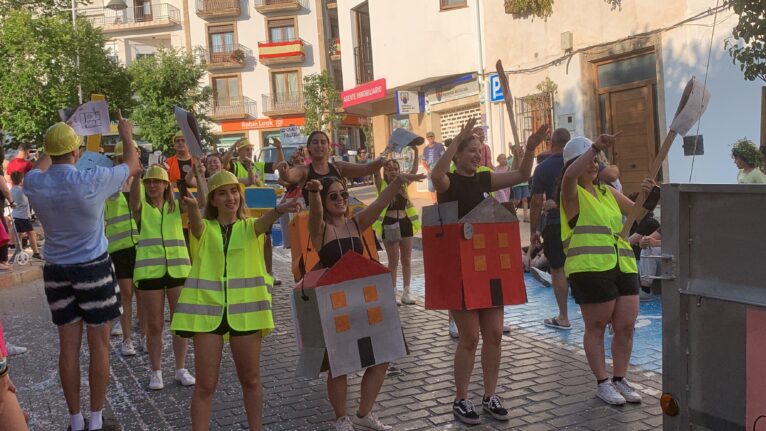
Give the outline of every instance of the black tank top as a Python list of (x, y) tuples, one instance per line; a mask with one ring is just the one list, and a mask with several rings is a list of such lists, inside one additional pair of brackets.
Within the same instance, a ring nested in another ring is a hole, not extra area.
[(318, 252), (321, 268), (329, 268), (339, 261), (342, 256), (349, 251), (353, 251), (360, 254), (364, 253), (364, 246), (356, 220), (352, 219), (356, 228), (356, 235), (351, 237), (337, 238), (325, 243), (324, 242), (327, 227), (326, 223), (322, 239), (323, 246)]
[[(331, 177), (336, 177), (341, 178), (339, 171), (333, 163), (328, 163), (329, 169), (328, 174), (320, 174), (315, 171), (312, 164), (308, 164), (309, 170), (306, 181), (314, 179), (321, 181), (322, 178)], [(308, 190), (304, 189), (302, 191), (305, 204), (308, 206), (309, 204), (309, 194)]]

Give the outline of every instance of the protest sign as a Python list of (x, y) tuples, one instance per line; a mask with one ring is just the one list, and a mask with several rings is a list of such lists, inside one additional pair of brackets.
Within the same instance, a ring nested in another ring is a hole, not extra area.
[(203, 153), (201, 143), (201, 139), (198, 124), (192, 113), (177, 106), (174, 109), (175, 116), (180, 129), (183, 135), (190, 153), (193, 157), (202, 157)]
[(280, 129), (280, 139), (283, 144), (302, 144), (306, 142), (306, 137), (302, 133), (300, 127), (296, 126), (288, 126), (290, 127)]
[(108, 103), (104, 100), (97, 100), (88, 102), (78, 106), (66, 122), (73, 128), (78, 135), (83, 136), (98, 135), (110, 132), (110, 123), (108, 109)]

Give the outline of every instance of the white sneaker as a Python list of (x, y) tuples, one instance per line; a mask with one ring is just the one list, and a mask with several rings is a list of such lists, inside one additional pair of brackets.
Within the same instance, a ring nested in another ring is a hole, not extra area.
[(613, 383), (609, 380), (606, 381), (598, 385), (597, 393), (597, 397), (601, 399), (607, 403), (613, 405), (625, 405), (626, 399), (618, 391)]
[(622, 395), (627, 402), (634, 403), (641, 403), (642, 399), (641, 395), (630, 384), (624, 377), (621, 381), (617, 381), (613, 382), (614, 386), (618, 392)]
[(411, 297), (409, 288), (404, 288), (403, 293), (401, 297), (401, 302), (406, 305), (412, 305), (416, 303), (416, 301)]
[(454, 320), (450, 320), (449, 325), (449, 333), (452, 338), (459, 338), (459, 336), (458, 329)]
[(196, 381), (195, 377), (191, 375), (187, 369), (184, 368), (176, 370), (175, 375), (175, 380), (183, 386), (190, 386), (195, 385)]
[(20, 355), (26, 353), (28, 349), (25, 347), (15, 345), (10, 343), (6, 343), (6, 348), (8, 357), (13, 356)]
[(122, 336), (123, 334), (123, 330), (122, 330), (120, 321), (116, 321), (113, 325), (111, 331), (111, 336)]
[(122, 343), (121, 348), (121, 352), (122, 356), (133, 356), (137, 354), (137, 353), (132, 340), (130, 339), (125, 339)]
[(336, 431), (355, 431), (354, 426), (349, 416), (344, 416), (342, 417), (337, 419), (335, 423), (335, 427)]
[(150, 376), (149, 389), (154, 390), (160, 390), (164, 388), (164, 385), (161, 370), (151, 371)]
[(351, 421), (356, 428), (369, 431), (382, 431), (391, 430), (393, 427), (383, 424), (371, 411), (369, 414), (361, 418), (356, 414), (351, 417)]

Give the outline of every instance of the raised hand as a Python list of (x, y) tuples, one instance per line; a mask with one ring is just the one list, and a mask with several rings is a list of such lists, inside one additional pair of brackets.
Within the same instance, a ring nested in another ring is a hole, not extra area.
[(642, 182), (641, 186), (643, 191), (645, 191), (648, 195), (652, 190), (656, 185), (656, 183), (654, 179), (649, 178), (645, 178)]
[(196, 198), (190, 193), (192, 192), (187, 191), (186, 195), (181, 196), (181, 202), (182, 204), (185, 208), (187, 212), (194, 211), (192, 210), (197, 210), (197, 206), (198, 204)]
[(273, 136), (272, 141), (275, 148), (280, 149), (282, 148), (282, 144), (280, 139)]
[(537, 131), (529, 136), (526, 146), (527, 151), (532, 151), (542, 143), (546, 138), (550, 132), (550, 127), (548, 124), (544, 124), (539, 127)]
[(616, 138), (622, 133), (621, 131), (611, 135), (609, 134), (601, 134), (592, 145), (601, 151), (605, 151), (616, 143)]
[(285, 170), (285, 171), (289, 169), (289, 164), (285, 161), (281, 161), (274, 165), (274, 170), (278, 171), (282, 172), (281, 171)]
[(304, 188), (310, 192), (318, 192), (322, 190), (323, 188), (320, 181), (312, 179), (305, 182)]
[(427, 178), (427, 175), (423, 174), (422, 174), (399, 173), (397, 177), (402, 183), (407, 184), (414, 181), (421, 181)]
[(122, 117), (121, 110), (118, 109), (117, 113), (118, 123), (118, 130), (119, 134), (125, 145), (129, 145), (132, 141), (133, 133), (133, 125), (128, 121)]
[(451, 145), (457, 145), (473, 136), (472, 132), (477, 122), (477, 118), (470, 118), (461, 129), (457, 136), (454, 137)]

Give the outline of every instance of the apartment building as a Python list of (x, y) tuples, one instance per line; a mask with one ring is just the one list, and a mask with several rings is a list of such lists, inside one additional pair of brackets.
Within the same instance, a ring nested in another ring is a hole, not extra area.
[(341, 45), (351, 47), (355, 55), (342, 57), (345, 111), (371, 117), (376, 152), (382, 151), (393, 128), (405, 127), (421, 135), (434, 130), (439, 141), (453, 136), (468, 116), (476, 116), (487, 129), (488, 142), (494, 154), (507, 153), (513, 140), (508, 115), (495, 77), (495, 61), (502, 59), (514, 94), (514, 113), (522, 143), (542, 123), (568, 128), (573, 135), (595, 136), (604, 132), (623, 132), (615, 150), (607, 156), (621, 169), (626, 192), (634, 191), (645, 176), (676, 111), (685, 83), (693, 76), (706, 83), (713, 96), (700, 125), (689, 134), (700, 136), (695, 155), (694, 137), (676, 141), (662, 171), (663, 179), (675, 182), (734, 183), (737, 171), (729, 156), (731, 143), (744, 136), (758, 141), (761, 95), (760, 84), (745, 81), (738, 67), (732, 63), (723, 46), (738, 18), (731, 11), (708, 0), (623, 0), (618, 2), (598, 0), (556, 1), (548, 19), (516, 15), (509, 2), (490, 0), (337, 0)]

